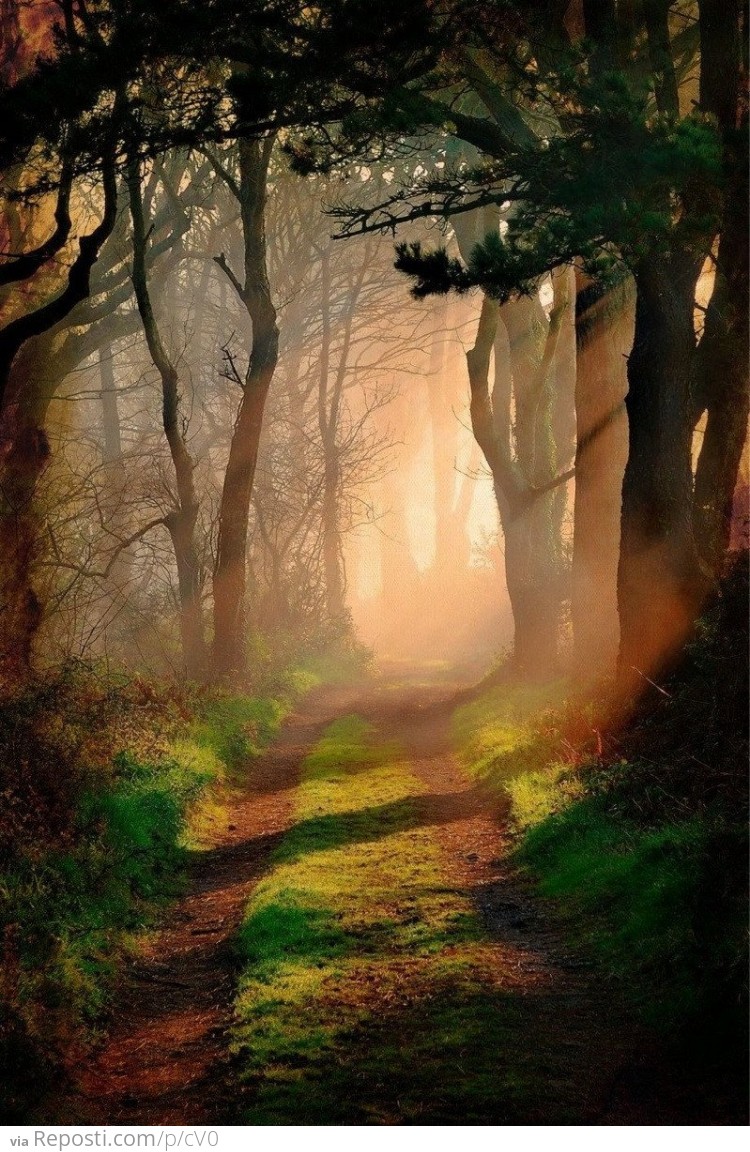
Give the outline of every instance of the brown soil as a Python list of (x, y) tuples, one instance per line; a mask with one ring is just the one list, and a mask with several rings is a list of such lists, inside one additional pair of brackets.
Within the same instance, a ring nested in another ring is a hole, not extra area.
[(233, 794), (225, 829), (210, 850), (201, 853), (191, 875), (187, 894), (176, 904), (161, 927), (145, 941), (136, 962), (128, 969), (112, 1016), (113, 1022), (105, 1043), (71, 1072), (74, 1092), (53, 1108), (60, 1123), (151, 1125), (230, 1123), (234, 1095), (228, 1046), (236, 972), (231, 943), (253, 888), (265, 871), (271, 854), (289, 827), (301, 761), (331, 719), (347, 711), (352, 688), (313, 692), (285, 723), (276, 743), (253, 768), (251, 787)]
[(271, 853), (290, 825), (295, 787), (303, 758), (329, 720), (353, 710), (375, 722), (383, 739), (397, 741), (409, 751), (414, 769), (429, 790), (422, 801), (425, 822), (434, 827), (456, 887), (474, 900), (492, 942), (494, 977), (530, 1001), (528, 1044), (549, 1070), (528, 1123), (549, 1123), (548, 1095), (570, 1102), (570, 1122), (599, 1125), (689, 1123), (690, 1105), (682, 1092), (638, 1056), (645, 1040), (612, 994), (569, 949), (554, 918), (509, 866), (507, 814), (498, 801), (475, 787), (450, 753), (446, 725), (462, 684), (409, 685), (408, 680), (399, 688), (328, 689), (312, 694), (287, 721), (276, 744), (253, 770), (253, 784), (232, 800), (227, 829), (211, 849), (201, 854), (186, 894), (144, 946), (126, 977), (106, 1042), (72, 1073), (76, 1089), (55, 1109), (57, 1121), (90, 1124), (231, 1124), (238, 1114), (238, 1091), (228, 1047), (236, 976), (231, 943), (252, 889), (267, 868)]
[(530, 1103), (527, 1124), (558, 1123), (563, 1115), (571, 1122), (589, 1125), (673, 1123), (669, 1104), (662, 1107), (654, 1093), (621, 1091), (634, 1077), (638, 1048), (645, 1040), (612, 990), (593, 978), (587, 962), (570, 948), (556, 918), (508, 861), (513, 845), (508, 819), (508, 803), (475, 785), (450, 750), (449, 719), (465, 691), (458, 683), (451, 688), (420, 687), (401, 693), (397, 701), (373, 700), (359, 709), (389, 737), (408, 749), (412, 769), (429, 791), (422, 801), (424, 823), (429, 823), (444, 853), (448, 871), (457, 890), (469, 897), (479, 911), (491, 942), (485, 977), (499, 988), (523, 997), (529, 1051), (546, 1072), (537, 1100)]

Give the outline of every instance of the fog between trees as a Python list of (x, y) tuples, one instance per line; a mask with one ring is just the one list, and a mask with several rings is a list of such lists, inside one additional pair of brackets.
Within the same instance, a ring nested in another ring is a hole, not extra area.
[[(701, 5), (650, 5), (640, 19), (616, 5), (547, 5), (539, 41), (525, 5), (489, 5), (478, 33), (464, 10), (385, 12), (383, 44), (373, 45), (364, 11), (266, 14), (268, 43), (243, 42), (232, 4), (189, 19), (178, 2), (151, 24), (134, 4), (3, 6), (4, 82), (15, 126), (5, 137), (6, 200), (0, 364), (4, 382), (3, 572), (4, 662), (11, 677), (72, 656), (203, 679), (244, 674), (256, 646), (320, 643), (357, 632), (384, 657), (486, 659), (509, 649), (519, 675), (542, 680), (567, 667), (583, 678), (612, 674), (621, 632), (620, 671), (637, 682), (679, 646), (724, 562), (744, 433), (747, 392), (739, 322), (746, 285), (736, 211), (740, 54), (735, 26), (707, 1)], [(173, 45), (170, 20), (185, 21), (185, 44)], [(73, 88), (65, 70), (87, 68)], [(64, 118), (45, 118), (45, 101)]]

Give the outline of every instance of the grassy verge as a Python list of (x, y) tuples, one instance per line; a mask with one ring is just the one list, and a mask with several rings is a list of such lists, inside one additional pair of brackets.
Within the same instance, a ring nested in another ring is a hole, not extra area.
[(506, 798), (517, 833), (517, 858), (560, 909), (572, 934), (599, 963), (601, 974), (619, 981), (644, 1016), (690, 1060), (726, 1060), (742, 1069), (746, 1027), (747, 834), (744, 789), (746, 758), (743, 730), (746, 701), (741, 663), (747, 658), (734, 630), (725, 633), (709, 614), (684, 662), (659, 696), (643, 704), (625, 727), (612, 734), (592, 719), (596, 706), (563, 702), (561, 685), (542, 690), (510, 686), (496, 687), (454, 714), (453, 733), (456, 748), (467, 769)]
[(295, 823), (276, 854), (272, 870), (253, 895), (236, 945), (244, 966), (237, 1002), (236, 1053), (251, 1104), (242, 1120), (252, 1124), (379, 1123), (504, 1122), (523, 1113), (539, 1076), (538, 1055), (522, 1044), (524, 1008), (500, 983), (498, 960), (469, 901), (450, 883), (437, 839), (419, 804), (424, 790), (397, 747), (382, 743), (362, 719), (350, 715), (331, 725), (304, 763)]
[(153, 922), (161, 907), (180, 892), (190, 856), (215, 836), (226, 820), (226, 797), (244, 765), (270, 742), (295, 698), (320, 680), (314, 670), (300, 669), (278, 676), (268, 695), (253, 697), (217, 692), (187, 694), (173, 687), (138, 681), (106, 681), (78, 668), (4, 702), (0, 711), (4, 803), (0, 829), (0, 925), (3, 963), (0, 978), (0, 1064), (4, 1089), (3, 1113), (11, 1118), (24, 1116), (31, 1084), (37, 1091), (40, 1078), (96, 1034), (119, 967), (136, 945), (138, 933)]
[(647, 828), (613, 809), (613, 797), (587, 797), (530, 829), (523, 841), (518, 855), (539, 879), (542, 892), (562, 903), (575, 919), (578, 934), (589, 945), (609, 975), (624, 981), (647, 1020), (697, 1047), (715, 1043), (737, 1045), (745, 1022), (742, 1007), (742, 979), (746, 956), (745, 902), (734, 878), (727, 880), (744, 851), (745, 832), (717, 809), (692, 818), (665, 820)]
[(541, 686), (505, 683), (490, 689), (471, 702), (457, 709), (452, 718), (452, 735), (453, 743), (464, 767), (484, 788), (510, 800), (513, 819), (517, 827), (523, 829), (534, 825), (580, 793), (580, 783), (570, 768), (570, 755), (563, 756), (562, 715), (566, 685), (563, 681)]

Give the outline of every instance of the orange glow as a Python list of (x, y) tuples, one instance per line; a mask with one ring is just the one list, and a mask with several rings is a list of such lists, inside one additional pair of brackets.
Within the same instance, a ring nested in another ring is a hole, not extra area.
[(0, 0), (0, 76), (5, 83), (13, 83), (30, 70), (38, 57), (50, 55), (53, 49), (52, 31), (59, 13), (52, 0)]

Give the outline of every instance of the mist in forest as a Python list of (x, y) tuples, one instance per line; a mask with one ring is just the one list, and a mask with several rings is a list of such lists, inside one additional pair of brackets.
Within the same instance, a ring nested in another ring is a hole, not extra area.
[[(355, 242), (332, 239), (334, 223), (325, 211), (327, 190), (316, 180), (301, 182), (280, 163), (269, 179), (266, 236), (271, 297), (278, 302), (279, 357), (265, 409), (249, 521), (247, 569), (250, 628), (264, 641), (304, 634), (327, 615), (335, 629), (350, 620), (358, 637), (382, 660), (491, 663), (513, 649), (512, 611), (505, 583), (505, 543), (489, 470), (471, 432), (466, 358), (476, 327), (474, 300), (410, 302), (393, 264), (392, 243), (380, 234)], [(56, 607), (43, 641), (57, 659), (72, 654), (132, 662), (148, 671), (179, 670), (175, 623), (179, 615), (179, 591), (167, 521), (179, 499), (167, 440), (150, 415), (161, 406), (162, 382), (130, 312), (114, 319), (111, 339), (72, 372), (51, 404), (48, 422), (54, 460), (44, 479), (48, 533), (54, 541), (57, 574), (67, 571), (62, 590), (49, 585)], [(168, 263), (151, 294), (161, 338), (178, 373), (181, 432), (204, 497), (196, 521), (196, 558), (202, 600), (210, 594), (208, 575), (216, 560), (217, 514), (253, 329), (219, 260), (234, 268), (242, 261), (240, 230), (222, 225), (233, 209), (225, 183), (205, 163), (195, 172), (187, 165), (168, 179), (186, 182), (185, 198), (201, 196), (199, 246), (171, 275)], [(563, 457), (569, 464), (573, 445), (575, 356), (571, 300), (567, 301), (561, 349), (551, 363)], [(556, 498), (552, 546), (560, 602), (570, 597), (570, 553), (574, 484), (572, 479)], [(509, 336), (503, 332), (496, 346), (495, 389), (509, 392), (507, 435), (514, 437), (515, 405)], [(541, 331), (549, 325), (553, 289), (542, 283), (534, 317)], [(151, 213), (157, 217), (166, 194), (154, 173)]]
[[(460, 282), (488, 237), (508, 243), (515, 221), (513, 205), (481, 193), (455, 211), (427, 212), (403, 199), (409, 186), (443, 182), (447, 156), (442, 138), (403, 153), (300, 173), (305, 144), (286, 130), (130, 157), (108, 183), (76, 181), (64, 170), (57, 190), (10, 200), (6, 235), (34, 245), (61, 220), (60, 250), (68, 248), (69, 219), (98, 236), (84, 299), (15, 354), (15, 327), (29, 301), (5, 293), (11, 371), (8, 436), (14, 563), (4, 573), (8, 666), (53, 665), (71, 657), (202, 679), (242, 672), (258, 652), (352, 636), (385, 660), (492, 663), (511, 657), (518, 674), (540, 681), (569, 671), (586, 680), (613, 673), (624, 622), (620, 667), (645, 676), (685, 634), (708, 587), (699, 575), (686, 583), (644, 526), (663, 498), (632, 522), (638, 562), (632, 565), (623, 490), (629, 452), (626, 398), (636, 319), (636, 294), (629, 274), (599, 284), (584, 262), (554, 262), (514, 292), (466, 291)], [(7, 9), (5, 81), (22, 80), (40, 51), (54, 52), (55, 7), (43, 5)], [(692, 419), (693, 460), (680, 473), (701, 491), (723, 467), (702, 450), (709, 410)], [(692, 295), (692, 328), (699, 343), (714, 293), (714, 263), (708, 254)], [(433, 249), (447, 262), (448, 280), (432, 285), (420, 252)], [(471, 174), (471, 146), (456, 142), (452, 170)], [(644, 630), (628, 614), (631, 601), (652, 616)], [(688, 108), (696, 82), (686, 76), (678, 106)], [(389, 212), (401, 213), (396, 264)], [(731, 436), (732, 465), (744, 434), (738, 423)], [(44, 298), (43, 279), (27, 286), (31, 300)], [(676, 505), (667, 493), (671, 465), (662, 477), (664, 508)]]
[[(242, 613), (245, 650), (229, 661), (240, 668), (253, 650), (352, 633), (382, 661), (491, 664), (511, 656), (537, 680), (576, 668), (605, 672), (613, 668), (619, 633), (616, 592), (621, 491), (627, 451), (625, 408), (627, 354), (633, 339), (633, 301), (626, 284), (585, 309), (585, 287), (570, 270), (541, 278), (534, 292), (495, 309), (484, 375), (492, 406), (493, 434), (535, 500), (516, 506), (494, 477), (470, 411), (471, 375), (466, 363), (485, 340), (482, 305), (473, 295), (410, 300), (387, 234), (340, 238), (332, 209), (349, 187), (321, 177), (299, 178), (272, 139), (250, 160), (233, 150), (196, 157), (179, 155), (144, 170), (139, 197), (142, 281), (139, 300), (129, 299), (133, 242), (138, 240), (138, 218), (124, 207), (94, 272), (94, 292), (116, 289), (101, 318), (73, 340), (69, 362), (57, 350), (49, 368), (62, 374), (49, 392), (46, 425), (52, 458), (40, 473), (38, 499), (45, 516), (45, 554), (35, 573), (45, 610), (34, 642), (43, 663), (75, 656), (158, 673), (206, 673), (226, 503), (259, 327), (237, 270), (245, 268), (250, 209), (241, 183), (254, 163), (263, 173), (263, 265), (277, 346), (263, 406), (255, 415), (254, 476), (246, 492), (245, 589), (232, 611)], [(484, 225), (469, 212), (446, 229), (412, 224), (404, 232), (411, 240), (445, 238), (457, 254)], [(714, 281), (708, 260), (695, 298), (697, 331)], [(372, 197), (371, 183), (384, 178), (367, 171), (357, 193)], [(152, 417), (172, 405), (171, 426)], [(695, 428), (696, 459), (704, 428)]]
[(747, 1116), (747, 768), (749, 484), (747, 3), (733, 0), (125, 0), (0, 0), (0, 1115), (21, 1123), (427, 1125), (743, 1124)]
[[(335, 223), (326, 211), (336, 191), (317, 178), (301, 181), (274, 152), (269, 161), (265, 232), (270, 296), (276, 304), (279, 338), (278, 361), (263, 415), (247, 535), (248, 627), (262, 645), (314, 633), (324, 617), (343, 633), (349, 625), (376, 656), (385, 660), (491, 663), (513, 647), (512, 613), (505, 585), (504, 540), (490, 474), (471, 433), (466, 356), (474, 337), (476, 307), (473, 300), (409, 301), (388, 238), (377, 234), (352, 242), (333, 238)], [(151, 416), (163, 406), (163, 382), (132, 304), (114, 311), (99, 325), (96, 350), (76, 362), (50, 402), (47, 424), (53, 459), (40, 484), (54, 562), (46, 561), (45, 603), (55, 605), (42, 624), (40, 648), (53, 662), (71, 655), (120, 662), (152, 672), (179, 671), (180, 567), (171, 526), (182, 499), (169, 439)], [(193, 528), (195, 599), (207, 613), (216, 554), (221, 498), (253, 336), (252, 322), (232, 280), (242, 261), (242, 236), (225, 156), (223, 163), (178, 161), (169, 172), (159, 164), (148, 178), (146, 212), (167, 239), (176, 223), (169, 198), (181, 185), (181, 202), (192, 207), (191, 251), (168, 250), (154, 269), (151, 321), (175, 375), (179, 436), (191, 461), (193, 489), (201, 494)], [(560, 506), (556, 527), (561, 598), (572, 507), (572, 483)], [(112, 241), (95, 275), (126, 285), (129, 271), (126, 253)], [(572, 448), (574, 356), (568, 346), (565, 428), (567, 456)], [(496, 388), (511, 387), (508, 346), (499, 346)], [(549, 284), (542, 284), (537, 305), (539, 325), (548, 325), (552, 296)], [(129, 224), (124, 212), (118, 224), (124, 245)], [(568, 306), (566, 340), (571, 344), (573, 311)]]

